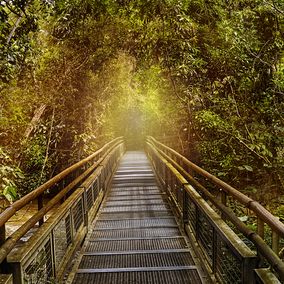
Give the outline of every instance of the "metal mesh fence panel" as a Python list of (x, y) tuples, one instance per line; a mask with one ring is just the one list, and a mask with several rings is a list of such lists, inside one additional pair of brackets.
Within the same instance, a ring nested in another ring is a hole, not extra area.
[(71, 216), (72, 215), (68, 214), (65, 219), (66, 236), (67, 242), (68, 245), (72, 243), (72, 235), (71, 220)]
[(91, 208), (93, 204), (93, 193), (92, 186), (90, 186), (86, 191), (86, 196), (87, 210), (89, 211)]
[(183, 187), (182, 183), (177, 180), (176, 185), (177, 201), (178, 205), (180, 209), (181, 211), (182, 209), (184, 200), (182, 199), (184, 198), (183, 195)]
[(99, 193), (99, 179), (97, 178), (94, 182), (92, 188), (93, 192), (94, 200), (95, 201)]
[(186, 214), (185, 219), (187, 220), (191, 227), (195, 234), (196, 232), (196, 207), (194, 203), (192, 201), (190, 197), (186, 193), (185, 202), (185, 208), (186, 206), (185, 213)]
[(102, 170), (99, 177), (100, 177), (100, 184), (99, 182), (100, 185), (100, 189), (103, 190), (104, 190), (104, 184), (105, 176), (105, 172), (103, 168)]
[(232, 283), (237, 284), (242, 283), (242, 273), (241, 262), (232, 252), (226, 244), (226, 243), (219, 238), (218, 238), (217, 242), (216, 273), (217, 276), (222, 283)]
[(204, 249), (209, 259), (211, 266), (213, 265), (213, 241), (214, 243), (213, 234), (213, 227), (206, 216), (202, 211), (197, 208), (197, 213), (196, 211), (197, 217), (197, 223), (196, 227), (197, 229), (196, 235), (197, 233), (197, 238)]
[(53, 230), (54, 245), (55, 257), (55, 261), (56, 267), (59, 267), (63, 259), (69, 244), (68, 241), (67, 230), (66, 225), (65, 218), (63, 218), (56, 226)]
[(77, 203), (73, 208), (72, 213), (73, 211), (74, 228), (76, 232), (77, 232), (83, 222), (83, 205), (82, 198), (80, 198), (80, 199)]
[(39, 250), (34, 256), (33, 260), (32, 261), (28, 266), (24, 267), (23, 272), (24, 283), (35, 284), (41, 284), (54, 283), (53, 272), (52, 264), (53, 264), (52, 258), (51, 241), (49, 238), (48, 240)]

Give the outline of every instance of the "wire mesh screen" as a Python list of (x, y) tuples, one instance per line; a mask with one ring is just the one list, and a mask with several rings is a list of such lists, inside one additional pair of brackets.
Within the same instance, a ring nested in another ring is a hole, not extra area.
[(194, 203), (192, 201), (188, 194), (186, 194), (185, 199), (185, 209), (184, 213), (185, 215), (184, 219), (187, 220), (191, 227), (195, 234), (196, 232), (196, 207)]
[(50, 237), (47, 242), (36, 252), (32, 261), (29, 265), (23, 268), (23, 273), (24, 283), (35, 284), (35, 283), (40, 284), (54, 283), (53, 270), (52, 262), (52, 257), (51, 242)]
[(162, 163), (159, 159), (157, 162), (157, 171), (160, 177), (162, 176)]
[(213, 264), (213, 255), (214, 235), (213, 227), (206, 216), (202, 211), (197, 208), (196, 207), (197, 222), (196, 226), (196, 230), (197, 238), (204, 249), (209, 260), (210, 265), (212, 266)]
[(111, 176), (111, 165), (110, 161), (108, 161), (106, 169), (107, 169), (107, 174), (109, 179)]
[(69, 214), (65, 217), (65, 221), (66, 235), (67, 243), (68, 245), (72, 243), (72, 235), (71, 220), (71, 215)]
[(74, 226), (75, 231), (77, 232), (83, 222), (83, 203), (82, 196), (79, 201), (77, 203), (73, 208), (72, 210), (73, 214)]
[(92, 188), (93, 192), (94, 200), (95, 201), (99, 193), (99, 182), (98, 177), (94, 182)]
[(178, 201), (177, 195), (178, 189), (177, 180), (176, 176), (173, 176), (172, 179), (172, 187), (171, 187), (174, 198), (177, 203)]
[(103, 169), (104, 175), (104, 181), (106, 181), (108, 177), (108, 162)]
[(169, 191), (170, 189), (170, 178), (171, 174), (168, 168), (169, 167), (166, 167), (165, 176), (166, 190)]
[(64, 217), (56, 226), (53, 230), (54, 245), (55, 257), (55, 261), (56, 267), (59, 267), (64, 257), (69, 244), (68, 239), (67, 233), (66, 222)]
[(111, 171), (113, 172), (116, 166), (115, 158), (117, 157), (113, 156), (112, 156), (110, 160), (111, 167)]
[(227, 243), (223, 242), (220, 238), (217, 239), (216, 268), (216, 274), (219, 279), (222, 283), (233, 283), (235, 284), (242, 283), (242, 270), (241, 266), (242, 264), (240, 260), (235, 256), (226, 244)]
[(177, 202), (179, 206), (179, 209), (182, 210), (183, 206), (183, 201), (184, 203), (183, 197), (184, 199), (183, 194), (184, 194), (183, 191), (184, 191), (183, 186), (184, 185), (180, 184), (182, 183), (177, 181), (176, 187), (177, 197)]
[(100, 174), (100, 183), (99, 183), (100, 185), (100, 189), (103, 190), (104, 190), (104, 184), (105, 176), (105, 172), (103, 168)]
[(163, 163), (161, 163), (159, 176), (160, 176), (161, 179), (164, 186), (166, 183), (166, 165)]
[(86, 198), (87, 208), (88, 212), (90, 210), (92, 206), (94, 201), (93, 200), (93, 193), (92, 186), (90, 186), (86, 191)]
[(176, 177), (170, 173), (169, 175), (168, 184), (168, 189), (171, 194), (172, 198), (177, 202), (177, 186), (176, 181), (177, 183)]

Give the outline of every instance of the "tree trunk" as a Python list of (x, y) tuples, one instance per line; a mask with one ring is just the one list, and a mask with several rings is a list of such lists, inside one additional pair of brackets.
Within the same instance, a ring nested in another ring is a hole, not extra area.
[(46, 105), (44, 104), (43, 103), (40, 107), (35, 110), (34, 115), (31, 121), (24, 134), (24, 139), (27, 139), (29, 137), (33, 130), (35, 126), (36, 126), (44, 112), (46, 108)]

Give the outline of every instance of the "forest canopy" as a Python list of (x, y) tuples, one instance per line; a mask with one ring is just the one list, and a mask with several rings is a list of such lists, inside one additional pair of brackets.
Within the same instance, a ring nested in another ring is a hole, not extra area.
[(40, 0), (1, 0), (0, 5), (0, 174), (1, 192), (9, 201), (13, 201), (36, 187), (69, 165), (92, 152), (113, 137), (123, 135), (134, 145), (148, 135), (152, 135), (176, 149), (212, 173), (257, 199), (280, 215), (284, 215), (284, 182), (283, 178), (284, 154), (284, 2), (280, 0), (151, 0), (103, 0), (44, 1)]

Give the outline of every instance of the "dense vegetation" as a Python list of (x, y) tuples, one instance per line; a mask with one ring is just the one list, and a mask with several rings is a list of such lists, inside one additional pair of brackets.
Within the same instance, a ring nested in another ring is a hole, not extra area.
[(1, 191), (6, 198), (11, 201), (31, 190), (62, 169), (86, 155), (114, 136), (123, 135), (133, 142), (134, 137), (143, 138), (147, 133), (164, 140), (205, 168), (271, 207), (282, 204), (276, 213), (284, 216), (283, 181), (284, 143), (283, 107), (284, 103), (284, 4), (282, 0), (182, 0), (119, 0), (73, 0), (65, 1), (17, 0), (13, 1), (3, 0), (0, 4), (0, 78), (0, 171)]

